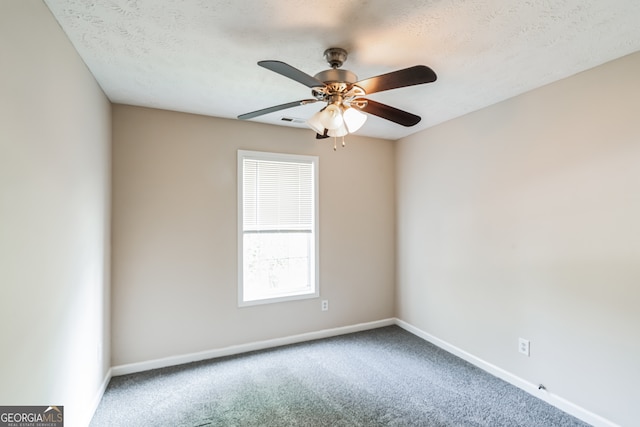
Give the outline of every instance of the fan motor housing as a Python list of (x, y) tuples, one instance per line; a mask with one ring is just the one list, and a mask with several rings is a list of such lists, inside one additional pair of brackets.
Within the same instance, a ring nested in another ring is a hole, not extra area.
[(358, 81), (357, 76), (352, 72), (348, 70), (340, 69), (329, 69), (318, 73), (313, 77), (328, 84), (334, 82), (354, 83)]

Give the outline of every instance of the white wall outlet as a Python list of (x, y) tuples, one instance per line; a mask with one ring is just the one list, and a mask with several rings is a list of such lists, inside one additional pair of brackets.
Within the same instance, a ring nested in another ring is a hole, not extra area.
[(529, 357), (530, 355), (530, 341), (523, 338), (519, 338), (518, 347), (518, 349), (520, 353)]
[(329, 301), (327, 300), (322, 300), (321, 303), (321, 310), (324, 311), (328, 311), (329, 309)]

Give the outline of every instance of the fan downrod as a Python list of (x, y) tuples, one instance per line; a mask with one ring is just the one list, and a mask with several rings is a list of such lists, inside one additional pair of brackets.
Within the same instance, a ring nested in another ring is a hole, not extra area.
[[(318, 73), (313, 77), (325, 83), (325, 88), (314, 88), (314, 96), (318, 96), (318, 92), (329, 95), (339, 93), (344, 93), (350, 85), (358, 81), (357, 76), (352, 72), (348, 70), (340, 68), (347, 59), (347, 51), (341, 48), (334, 47), (325, 49), (324, 56), (331, 68)], [(322, 94), (318, 100), (324, 100)], [(363, 93), (359, 95), (365, 95)]]
[(340, 68), (347, 59), (348, 54), (346, 50), (341, 48), (337, 48), (333, 47), (335, 48), (330, 48), (326, 49), (324, 53), (324, 57), (329, 64), (333, 69)]

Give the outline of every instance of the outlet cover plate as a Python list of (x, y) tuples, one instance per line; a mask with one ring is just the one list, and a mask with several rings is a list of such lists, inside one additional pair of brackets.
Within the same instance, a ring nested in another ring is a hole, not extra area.
[(524, 355), (529, 357), (530, 355), (530, 341), (526, 339), (522, 338), (519, 338), (518, 345), (518, 349), (520, 353)]

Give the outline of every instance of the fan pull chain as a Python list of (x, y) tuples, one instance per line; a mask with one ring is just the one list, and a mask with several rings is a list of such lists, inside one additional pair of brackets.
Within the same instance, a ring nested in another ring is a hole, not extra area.
[[(334, 137), (334, 148), (333, 146), (334, 151), (337, 151), (337, 137)], [(341, 137), (342, 142), (341, 143), (342, 147), (346, 147), (346, 142), (344, 136)]]

